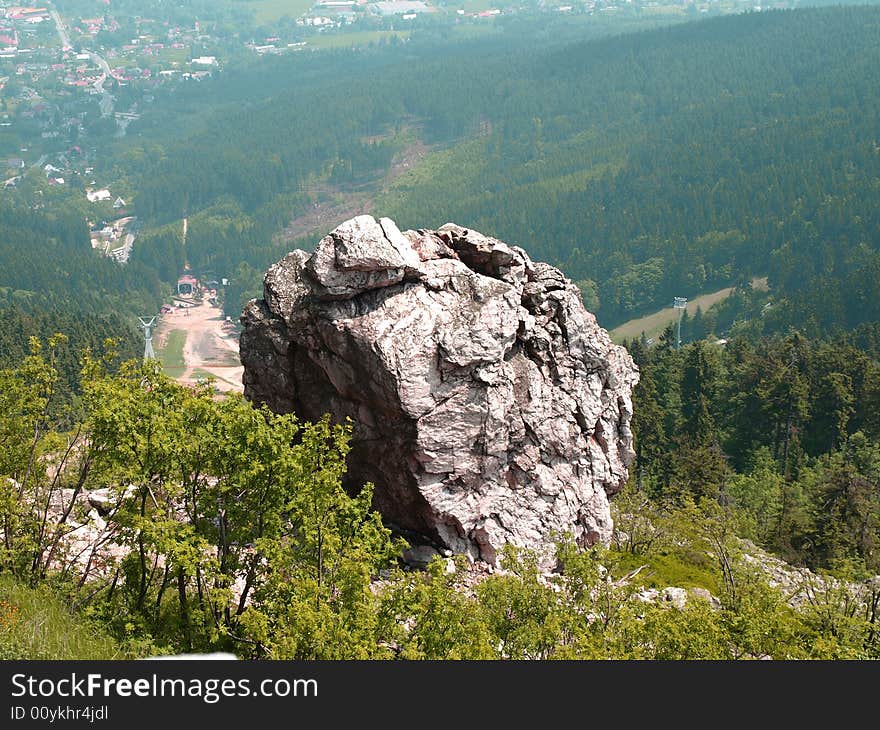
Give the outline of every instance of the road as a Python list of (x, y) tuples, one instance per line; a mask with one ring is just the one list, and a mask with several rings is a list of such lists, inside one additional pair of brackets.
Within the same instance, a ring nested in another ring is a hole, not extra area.
[(122, 246), (109, 253), (110, 256), (121, 263), (126, 263), (130, 255), (135, 239), (135, 235), (131, 233), (125, 233), (124, 242)]
[(95, 82), (94, 87), (101, 95), (100, 106), (102, 117), (106, 117), (113, 113), (114, 105), (114, 97), (102, 87), (111, 73), (111, 70), (105, 59), (92, 50), (87, 52), (93, 62), (99, 67), (102, 73), (98, 80)]
[(63, 52), (73, 50), (69, 35), (59, 14), (55, 8), (51, 7), (49, 10), (51, 16), (55, 24)]
[[(105, 59), (93, 51), (88, 51), (90, 58), (103, 72), (93, 86), (102, 95), (99, 103), (102, 117), (106, 117), (113, 113), (114, 105), (114, 97), (102, 87), (112, 72)], [(55, 24), (63, 52), (72, 51), (73, 49), (69, 34), (59, 13), (54, 7), (50, 7), (49, 12)]]

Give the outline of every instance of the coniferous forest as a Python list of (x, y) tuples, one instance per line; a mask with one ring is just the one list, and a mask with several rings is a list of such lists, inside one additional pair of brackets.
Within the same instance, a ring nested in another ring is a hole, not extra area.
[[(875, 659), (880, 657), (880, 39), (880, 7), (850, 6), (749, 13), (585, 40), (574, 32), (536, 35), (518, 25), (483, 42), (441, 40), (260, 59), (200, 83), (187, 94), (159, 96), (122, 138), (107, 135), (105, 167), (143, 226), (129, 260), (122, 266), (90, 248), (82, 191), (49, 190), (33, 175), (0, 200), (0, 658), (120, 658), (218, 649), (257, 659)], [(158, 310), (184, 266), (231, 280), (223, 295), (224, 313), (236, 319), (270, 265), (294, 247), (309, 250), (339, 221), (363, 211), (392, 217), (401, 228), (435, 228), (450, 220), (524, 248), (531, 257), (557, 266), (579, 286), (586, 306), (608, 330), (685, 298), (731, 287), (729, 297), (684, 319), (680, 344), (675, 329), (623, 341), (641, 372), (633, 403), (634, 462), (627, 486), (611, 500), (617, 533), (611, 544), (582, 549), (560, 534), (558, 569), (547, 576), (529, 551), (508, 550), (498, 569), (476, 581), (463, 558), (439, 556), (423, 570), (408, 570), (399, 558), (406, 547), (371, 508), (371, 484), (355, 495), (342, 489), (350, 429), (271, 413), (235, 396), (217, 399), (209, 384), (192, 389), (174, 382), (154, 363), (141, 363), (135, 316)], [(91, 493), (110, 542), (125, 549), (117, 567), (103, 572), (91, 553), (69, 548), (81, 503)], [(30, 599), (77, 639), (63, 647), (35, 639), (17, 613)], [(671, 587), (685, 589), (687, 602), (643, 600)], [(791, 567), (789, 583), (767, 572), (781, 561)]]

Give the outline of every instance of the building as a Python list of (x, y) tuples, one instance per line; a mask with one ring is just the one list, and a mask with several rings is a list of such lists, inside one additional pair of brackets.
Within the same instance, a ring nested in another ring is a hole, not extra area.
[(185, 274), (178, 278), (177, 285), (177, 294), (180, 296), (192, 296), (196, 291), (198, 287), (198, 280), (194, 277), (188, 274)]
[(420, 0), (384, 0), (384, 1), (373, 3), (371, 7), (382, 16), (387, 16), (406, 13), (407, 14), (415, 13), (430, 12), (431, 10), (427, 4)]
[(87, 198), (90, 202), (94, 202), (109, 201), (112, 197), (110, 192), (106, 189), (100, 189), (102, 190), (90, 191), (86, 191)]

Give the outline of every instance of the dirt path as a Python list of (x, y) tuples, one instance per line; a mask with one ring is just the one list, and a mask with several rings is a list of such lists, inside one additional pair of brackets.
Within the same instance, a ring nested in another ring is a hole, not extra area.
[(177, 308), (163, 317), (157, 336), (162, 346), (168, 333), (174, 330), (182, 330), (187, 333), (183, 351), (185, 370), (177, 380), (182, 383), (194, 383), (211, 375), (216, 379), (215, 387), (222, 392), (243, 392), (242, 379), (243, 368), (240, 363), (238, 352), (238, 340), (232, 329), (224, 326), (225, 321), (221, 310), (205, 301), (187, 309)]

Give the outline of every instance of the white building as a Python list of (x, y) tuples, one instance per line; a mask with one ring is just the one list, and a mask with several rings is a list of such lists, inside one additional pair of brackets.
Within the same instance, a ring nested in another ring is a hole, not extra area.
[(87, 191), (86, 195), (89, 202), (95, 202), (108, 201), (112, 198), (110, 191), (106, 189), (102, 189), (95, 191)]

